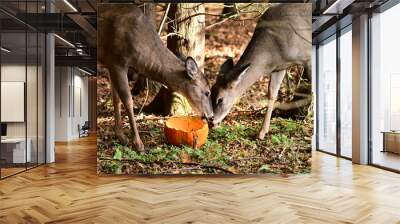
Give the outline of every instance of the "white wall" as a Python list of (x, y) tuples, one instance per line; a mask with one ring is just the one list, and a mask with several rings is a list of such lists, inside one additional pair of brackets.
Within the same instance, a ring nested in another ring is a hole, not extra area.
[(69, 103), (68, 105), (69, 97), (68, 95), (69, 91), (69, 86), (70, 82), (69, 69), (68, 67), (56, 67), (55, 70), (55, 141), (68, 141), (69, 126), (68, 122), (69, 112)]
[[(10, 64), (8, 65), (2, 65), (1, 68), (1, 81), (14, 81), (25, 82), (25, 73), (26, 75), (25, 68), (26, 70), (25, 64), (23, 65), (14, 64)], [(23, 122), (10, 122), (12, 123), (7, 123), (7, 137), (25, 137), (25, 123)], [(6, 110), (6, 108), (1, 108), (1, 110)]]
[(72, 67), (56, 67), (56, 80), (55, 84), (56, 88), (55, 95), (55, 141), (68, 141), (79, 138), (78, 125), (82, 126), (86, 120), (88, 122), (88, 78), (81, 72), (77, 69)]
[[(32, 145), (28, 146), (31, 148), (32, 161), (35, 162), (38, 157), (40, 163), (44, 163), (44, 153), (45, 148), (44, 135), (45, 134), (44, 127), (45, 123), (43, 110), (44, 110), (44, 92), (43, 85), (44, 87), (43, 79), (42, 66), (36, 67), (36, 66), (14, 63), (7, 64), (2, 64), (1, 69), (1, 82), (22, 82), (26, 84), (26, 108), (24, 101), (22, 107), (19, 112), (27, 115), (26, 120), (19, 122), (5, 122), (7, 125), (7, 138), (25, 138), (26, 135)], [(9, 113), (13, 113), (10, 107), (2, 107), (1, 110)], [(20, 90), (21, 94), (24, 94), (24, 90)], [(2, 94), (2, 98), (7, 97)]]

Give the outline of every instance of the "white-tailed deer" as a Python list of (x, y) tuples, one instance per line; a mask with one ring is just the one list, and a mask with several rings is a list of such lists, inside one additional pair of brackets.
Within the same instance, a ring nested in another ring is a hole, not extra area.
[(263, 139), (269, 130), (271, 116), (278, 93), (281, 84), (288, 68), (293, 65), (298, 64), (303, 65), (309, 78), (311, 77), (311, 54), (312, 50), (311, 37), (311, 30), (312, 26), (311, 15), (311, 4), (295, 3), (291, 4), (279, 4), (268, 9), (261, 17), (258, 22), (251, 40), (235, 66), (231, 58), (226, 61), (220, 68), (220, 74), (215, 84), (212, 88), (212, 98), (214, 110), (214, 115), (213, 124), (216, 125), (223, 120), (230, 110), (234, 103), (236, 98), (242, 95), (244, 91), (266, 74), (270, 74), (269, 93), (268, 95), (269, 101), (262, 128), (259, 133), (259, 138)]
[(210, 89), (207, 81), (195, 62), (193, 58), (189, 57), (184, 61), (177, 57), (170, 51), (164, 45), (151, 22), (142, 12), (138, 7), (130, 4), (100, 4), (98, 8), (98, 62), (107, 68), (112, 86), (113, 103), (115, 115), (115, 129), (116, 135), (123, 144), (127, 144), (128, 140), (124, 134), (121, 126), (120, 101), (124, 105), (129, 117), (131, 129), (134, 139), (134, 143), (137, 150), (144, 151), (144, 146), (140, 138), (136, 124), (134, 114), (132, 97), (128, 83), (128, 69), (133, 69), (137, 74), (145, 76), (152, 80), (162, 83), (173, 91), (179, 92), (187, 98), (191, 104), (191, 106), (207, 118), (212, 118), (213, 114), (210, 95)]

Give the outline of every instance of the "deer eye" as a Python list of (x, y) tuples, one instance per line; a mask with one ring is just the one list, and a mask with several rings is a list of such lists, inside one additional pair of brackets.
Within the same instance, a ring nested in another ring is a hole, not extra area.
[(221, 104), (223, 102), (223, 98), (219, 98), (217, 101), (217, 105)]
[(208, 92), (205, 92), (205, 96), (208, 97), (210, 96), (210, 91), (206, 91)]

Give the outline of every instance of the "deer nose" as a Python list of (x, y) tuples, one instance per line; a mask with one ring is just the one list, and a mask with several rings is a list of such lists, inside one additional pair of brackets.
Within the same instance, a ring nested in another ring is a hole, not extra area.
[(208, 126), (212, 128), (214, 127), (213, 117), (212, 117), (208, 119), (207, 120)]
[(208, 122), (212, 122), (214, 118), (214, 117), (213, 113), (209, 114), (204, 114), (203, 118), (205, 118)]

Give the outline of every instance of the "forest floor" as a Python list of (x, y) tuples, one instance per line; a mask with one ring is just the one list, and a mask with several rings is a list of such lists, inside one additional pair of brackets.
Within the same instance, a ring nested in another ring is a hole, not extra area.
[[(163, 128), (166, 117), (158, 117), (153, 115), (137, 114), (137, 121), (141, 138), (146, 147), (151, 150), (147, 153), (139, 153), (135, 151), (132, 143), (126, 146), (120, 145), (114, 134), (114, 125), (113, 111), (110, 87), (107, 77), (98, 75), (98, 172), (108, 174), (204, 174), (227, 173), (239, 174), (270, 173), (288, 174), (293, 173), (305, 173), (310, 171), (312, 124), (312, 120), (305, 114), (301, 114), (293, 119), (277, 117), (275, 112), (271, 124), (270, 132), (264, 140), (257, 139), (257, 134), (261, 126), (265, 110), (261, 110), (267, 105), (268, 76), (264, 76), (243, 94), (219, 127), (210, 130), (206, 144), (197, 150), (185, 146), (179, 147), (166, 144)], [(244, 51), (251, 38), (258, 19), (243, 14), (238, 20), (228, 20), (220, 24), (213, 26), (206, 31), (206, 43), (204, 72), (211, 86), (215, 82), (220, 66), (229, 56), (236, 62)], [(135, 108), (140, 108), (145, 102), (146, 90), (134, 98)], [(220, 18), (213, 16), (206, 16), (206, 27), (218, 22)], [(130, 136), (128, 118), (123, 111), (125, 133)], [(223, 7), (207, 7), (207, 12), (220, 13)], [(146, 104), (150, 102), (156, 93), (150, 91)], [(279, 97), (286, 93), (282, 90)]]

